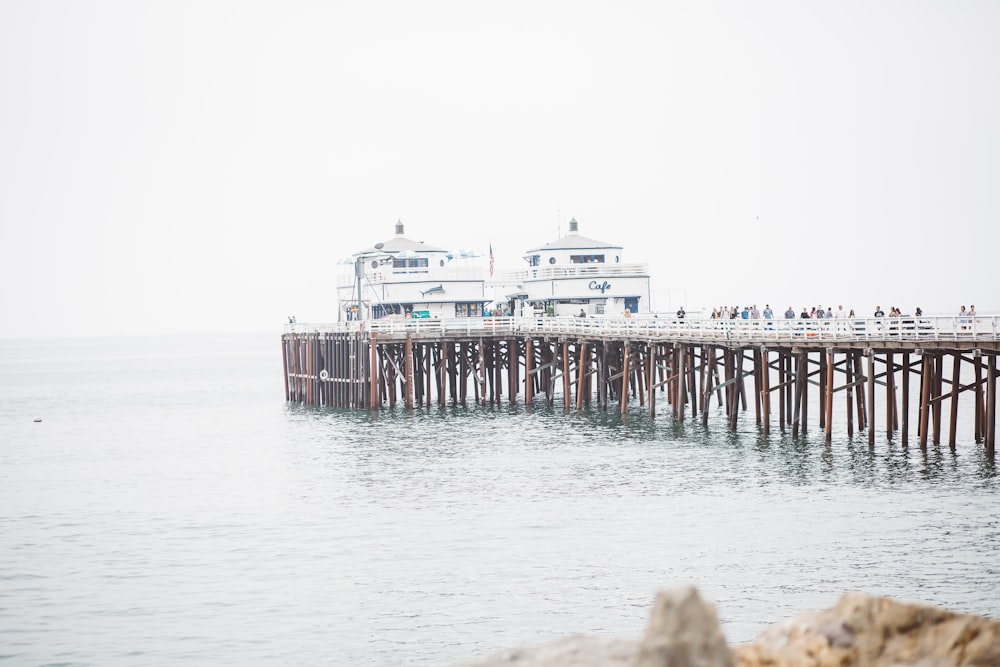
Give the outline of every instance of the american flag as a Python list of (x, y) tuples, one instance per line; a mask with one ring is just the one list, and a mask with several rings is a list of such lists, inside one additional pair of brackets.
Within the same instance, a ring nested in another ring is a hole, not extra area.
[(491, 278), (494, 273), (494, 264), (495, 264), (493, 248), (492, 247), (492, 243), (490, 243), (489, 248), (489, 274)]

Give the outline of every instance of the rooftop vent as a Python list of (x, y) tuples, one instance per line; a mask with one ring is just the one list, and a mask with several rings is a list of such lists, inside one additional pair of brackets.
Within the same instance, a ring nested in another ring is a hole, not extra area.
[(395, 234), (398, 236), (402, 236), (404, 233), (404, 227), (402, 223), (398, 220), (395, 226)]
[(569, 228), (568, 233), (573, 234), (578, 233), (578, 222), (573, 217), (569, 223)]

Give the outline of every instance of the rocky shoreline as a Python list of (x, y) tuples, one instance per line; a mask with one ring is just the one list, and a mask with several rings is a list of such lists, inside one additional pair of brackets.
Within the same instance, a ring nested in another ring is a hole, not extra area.
[(751, 643), (732, 648), (727, 645), (714, 606), (704, 600), (694, 587), (688, 586), (658, 593), (645, 636), (638, 640), (618, 640), (576, 635), (543, 645), (502, 651), (484, 659), (461, 664), (461, 667), (970, 667), (1000, 667), (1000, 620), (952, 612), (935, 607), (856, 593), (845, 593), (833, 608), (806, 613), (766, 629)]

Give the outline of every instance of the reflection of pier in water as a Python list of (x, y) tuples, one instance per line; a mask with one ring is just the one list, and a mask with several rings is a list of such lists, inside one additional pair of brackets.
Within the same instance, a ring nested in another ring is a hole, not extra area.
[[(626, 411), (631, 400), (655, 417), (657, 392), (665, 392), (675, 420), (710, 418), (713, 397), (732, 430), (752, 401), (755, 418), (765, 434), (775, 426), (795, 437), (806, 430), (812, 394), (827, 441), (832, 437), (835, 401), (843, 401), (846, 434), (865, 430), (872, 445), (878, 430), (875, 395), (884, 389), (884, 431), (889, 439), (897, 434), (905, 445), (913, 433), (922, 445), (941, 442), (945, 428), (951, 448), (956, 444), (960, 394), (972, 395), (973, 435), (992, 458), (995, 448), (997, 357), (1000, 353), (1000, 317), (789, 320), (675, 320), (648, 318), (474, 318), (431, 320), (388, 318), (364, 322), (288, 326), (282, 338), (286, 400), (312, 405), (372, 410), (385, 408), (480, 404), (516, 403), (520, 393), (527, 406), (540, 399), (553, 406), (558, 395), (566, 411), (593, 407)], [(911, 403), (916, 406), (917, 422), (910, 428)]]

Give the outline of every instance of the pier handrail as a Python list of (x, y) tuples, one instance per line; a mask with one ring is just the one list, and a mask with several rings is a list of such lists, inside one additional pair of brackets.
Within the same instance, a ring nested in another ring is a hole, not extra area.
[(439, 337), (444, 336), (484, 336), (498, 337), (526, 334), (640, 338), (654, 340), (681, 340), (693, 342), (800, 343), (824, 342), (859, 343), (896, 343), (908, 341), (947, 342), (1000, 341), (1000, 316), (941, 316), (862, 318), (747, 320), (679, 319), (649, 315), (638, 315), (631, 317), (535, 317), (407, 318), (391, 317), (360, 322), (353, 321), (324, 324), (285, 324), (285, 333), (333, 333), (362, 332), (391, 336)]

